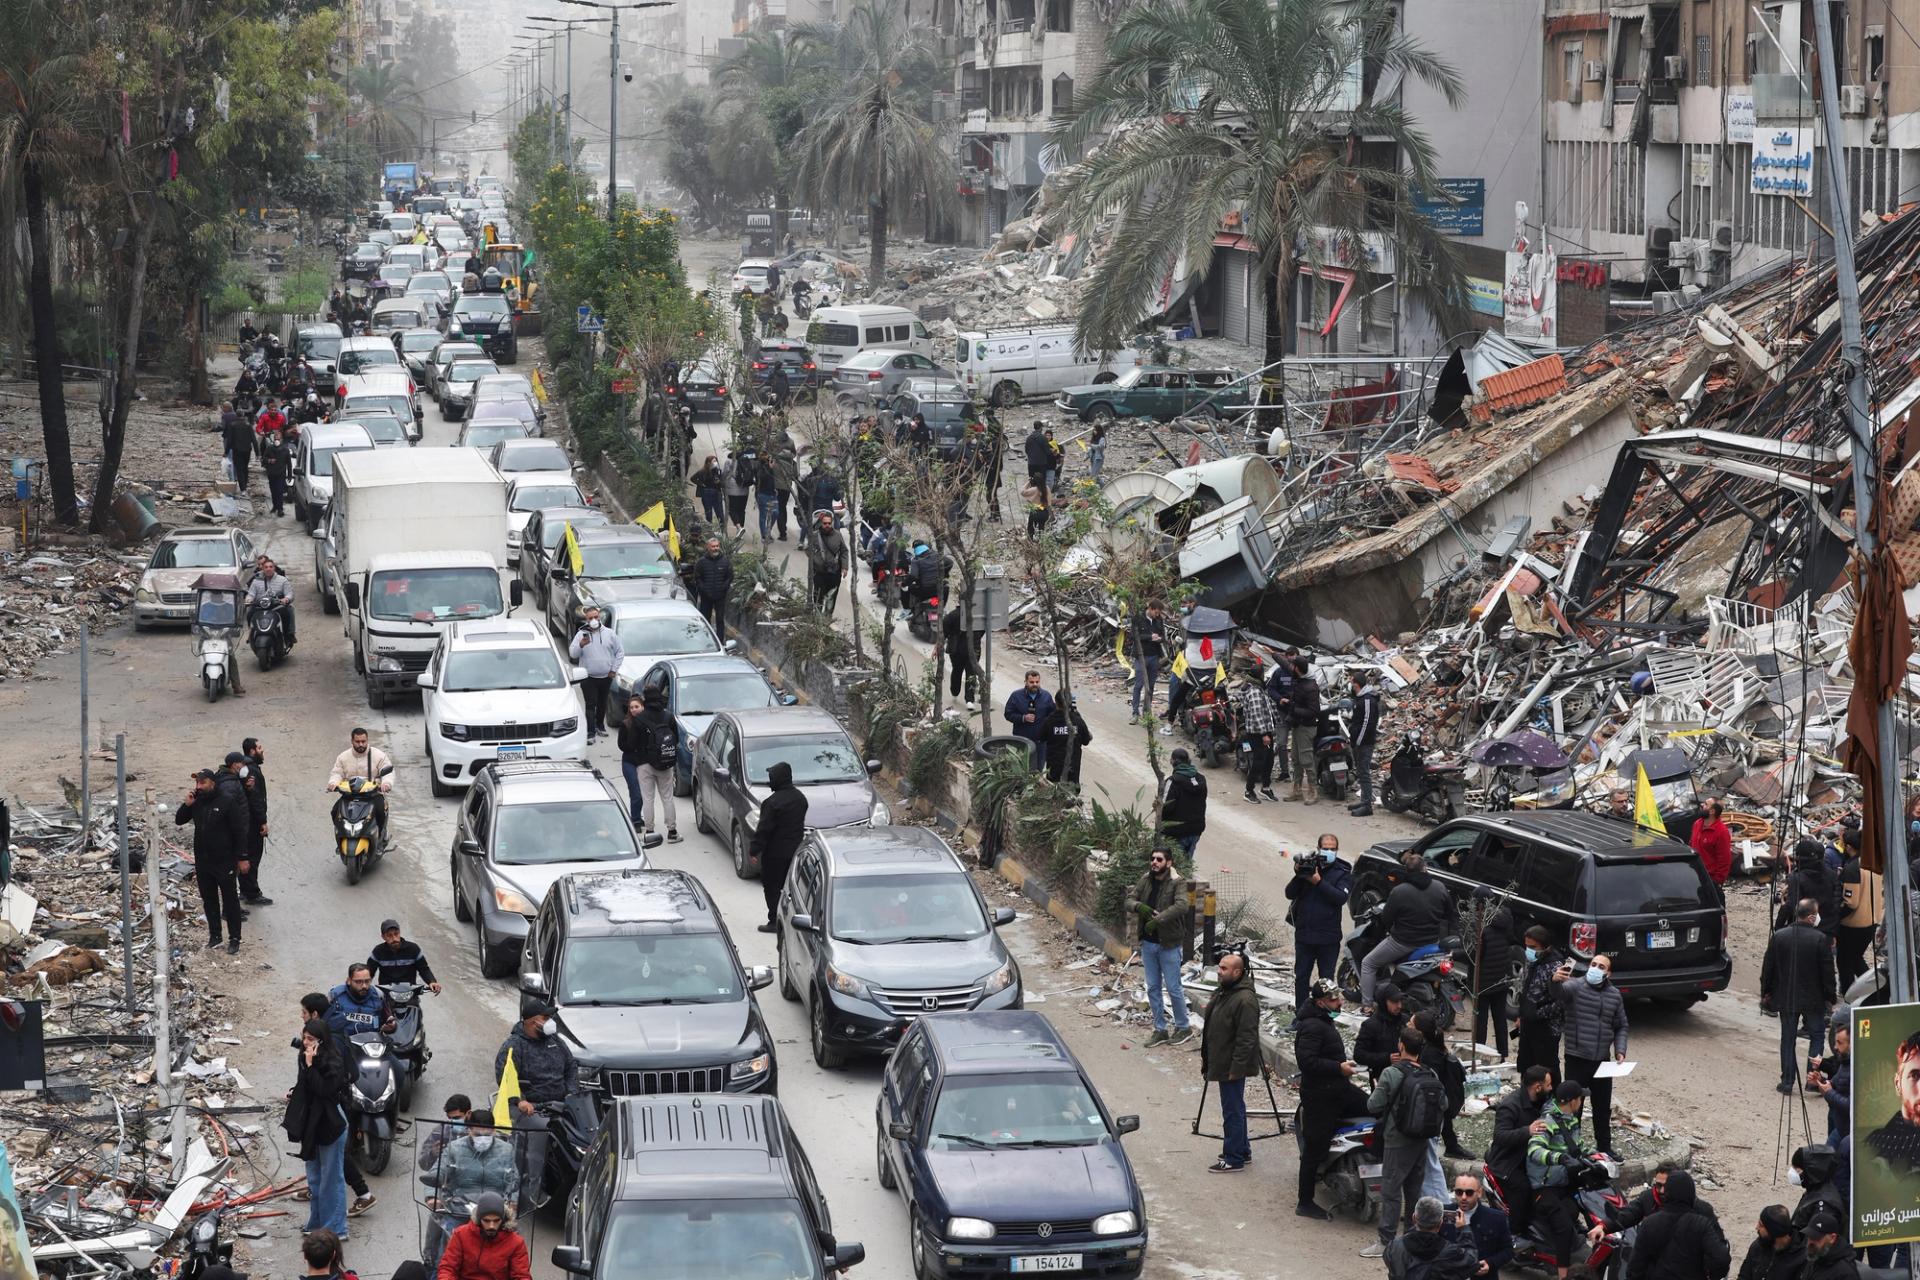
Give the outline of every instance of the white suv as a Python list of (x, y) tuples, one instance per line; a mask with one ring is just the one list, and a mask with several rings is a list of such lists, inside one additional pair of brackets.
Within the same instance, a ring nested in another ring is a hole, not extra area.
[(489, 763), (538, 757), (566, 759), (583, 756), (587, 746), (582, 698), (576, 687), (586, 673), (569, 665), (537, 623), (529, 619), (495, 618), (455, 622), (445, 633), (418, 682), (423, 692), (426, 748), (433, 794), (444, 797), (471, 783), (473, 776)]

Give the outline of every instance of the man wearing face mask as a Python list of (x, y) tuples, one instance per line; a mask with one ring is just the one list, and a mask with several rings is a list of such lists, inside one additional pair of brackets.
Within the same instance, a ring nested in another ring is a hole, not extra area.
[(1562, 957), (1551, 941), (1552, 936), (1545, 926), (1536, 924), (1527, 929), (1524, 936), (1525, 976), (1519, 1003), (1516, 1066), (1523, 1072), (1535, 1065), (1546, 1067), (1556, 1080), (1560, 1079), (1560, 1040), (1564, 1017), (1562, 1006), (1552, 997), (1556, 976), (1561, 967)]
[(1760, 980), (1762, 1006), (1777, 1012), (1780, 1029), (1780, 1080), (1776, 1087), (1782, 1095), (1795, 1092), (1799, 1075), (1798, 1040), (1803, 1034), (1809, 1043), (1809, 1057), (1817, 1057), (1823, 1052), (1825, 1021), (1837, 1000), (1836, 978), (1827, 937), (1821, 930), (1820, 905), (1810, 897), (1795, 904), (1794, 922), (1772, 933), (1764, 956)]
[(1628, 1026), (1623, 998), (1610, 981), (1612, 957), (1597, 954), (1582, 975), (1574, 977), (1570, 963), (1562, 966), (1552, 995), (1567, 1011), (1564, 1031), (1567, 1081), (1583, 1085), (1591, 1092), (1591, 1114), (1595, 1137), (1594, 1150), (1611, 1153), (1611, 1095), (1613, 1079), (1596, 1074), (1603, 1061), (1625, 1062), (1628, 1039)]
[(607, 698), (612, 678), (618, 671), (626, 655), (617, 633), (603, 625), (601, 611), (590, 604), (583, 612), (582, 624), (570, 642), (568, 649), (570, 658), (585, 669), (587, 676), (583, 686), (588, 744), (592, 743), (605, 733)]
[(530, 1273), (529, 1251), (524, 1238), (508, 1224), (507, 1202), (499, 1193), (489, 1191), (480, 1195), (474, 1204), (469, 1221), (453, 1232), (440, 1259), (435, 1280), (528, 1280)]
[(535, 1204), (542, 1200), (536, 1193), (545, 1164), (547, 1117), (539, 1109), (540, 1105), (561, 1103), (579, 1088), (578, 1064), (571, 1050), (559, 1036), (552, 1006), (532, 996), (522, 1000), (521, 1016), (496, 1054), (494, 1069), (495, 1080), (501, 1079), (511, 1053), (518, 1079), (518, 1093), (508, 1100), (514, 1111), (513, 1126), (531, 1135), (516, 1149), (521, 1185)]
[(1670, 1176), (1659, 1210), (1640, 1225), (1627, 1269), (1628, 1280), (1703, 1280), (1724, 1277), (1731, 1264), (1731, 1250), (1711, 1205), (1697, 1198), (1692, 1177), (1686, 1170), (1675, 1170)]
[[(467, 1134), (448, 1143), (438, 1160), (422, 1174), (421, 1181), (434, 1189), (427, 1203), (440, 1225), (442, 1242), (456, 1232), (482, 1197), (490, 1192), (510, 1204), (518, 1199), (519, 1177), (511, 1141), (497, 1136), (493, 1116), (485, 1110), (474, 1110), (467, 1116)], [(436, 1266), (441, 1252), (430, 1243), (429, 1266)]]
[(1823, 1142), (1796, 1148), (1790, 1156), (1789, 1184), (1802, 1188), (1801, 1197), (1793, 1212), (1792, 1222), (1811, 1238), (1813, 1234), (1808, 1225), (1817, 1215), (1828, 1213), (1844, 1218), (1848, 1215), (1847, 1198), (1836, 1183), (1839, 1161), (1837, 1153)]
[(1526, 1164), (1528, 1142), (1534, 1134), (1545, 1131), (1541, 1110), (1551, 1102), (1555, 1082), (1548, 1068), (1533, 1065), (1524, 1071), (1521, 1084), (1500, 1098), (1494, 1106), (1493, 1134), (1486, 1154), (1486, 1166), (1498, 1181), (1507, 1203), (1513, 1235), (1524, 1240), (1532, 1219), (1532, 1198), (1528, 1186)]
[(1761, 1211), (1756, 1227), (1756, 1238), (1751, 1244), (1737, 1274), (1737, 1280), (1797, 1280), (1804, 1270), (1807, 1257), (1806, 1243), (1803, 1236), (1793, 1228), (1787, 1211), (1783, 1205), (1769, 1205)]
[(1343, 936), (1342, 913), (1351, 892), (1352, 868), (1339, 857), (1339, 838), (1331, 833), (1321, 833), (1313, 854), (1295, 856), (1293, 875), (1284, 890), (1290, 904), (1286, 918), (1294, 929), (1295, 1008), (1304, 1012), (1309, 1004), (1308, 988), (1316, 968), (1321, 979), (1335, 980), (1339, 949)]

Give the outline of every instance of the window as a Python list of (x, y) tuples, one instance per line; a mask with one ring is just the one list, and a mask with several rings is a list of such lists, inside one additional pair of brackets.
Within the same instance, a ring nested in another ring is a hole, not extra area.
[(1878, 83), (1884, 78), (1885, 62), (1885, 44), (1884, 27), (1870, 25), (1866, 30), (1863, 45), (1862, 70), (1867, 83)]
[(885, 327), (876, 327), (865, 330), (865, 342), (872, 344), (884, 343), (887, 339), (886, 335), (887, 331)]
[(1573, 911), (1585, 861), (1581, 855), (1544, 847), (1535, 849), (1527, 864), (1529, 883), (1523, 886), (1522, 895), (1547, 906), (1566, 911)]
[(1073, 0), (1047, 0), (1046, 11), (1046, 30), (1058, 32), (1069, 32), (1073, 30)]
[(1519, 884), (1527, 850), (1525, 842), (1510, 837), (1494, 836), (1489, 838), (1470, 862), (1473, 878), (1497, 889), (1503, 889)]
[(1052, 114), (1056, 116), (1067, 116), (1073, 113), (1073, 103), (1074, 83), (1072, 77), (1063, 73), (1055, 77), (1052, 83)]
[(1361, 344), (1363, 348), (1379, 351), (1391, 351), (1394, 345), (1393, 289), (1391, 279), (1386, 277), (1372, 277), (1373, 285), (1361, 300)]
[(1564, 94), (1567, 101), (1577, 104), (1582, 101), (1584, 80), (1582, 60), (1584, 45), (1582, 41), (1575, 40), (1566, 42), (1562, 46)]
[(1477, 828), (1463, 827), (1436, 833), (1420, 850), (1425, 861), (1434, 869), (1456, 875), (1464, 874), (1467, 870), (1468, 860), (1476, 843), (1481, 839), (1482, 834)]
[(891, 342), (903, 342), (909, 340), (910, 331), (907, 325), (895, 325), (889, 327), (887, 331), (887, 340)]

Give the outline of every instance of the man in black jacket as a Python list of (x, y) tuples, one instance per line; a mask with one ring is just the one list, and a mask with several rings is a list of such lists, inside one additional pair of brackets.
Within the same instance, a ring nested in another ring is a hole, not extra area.
[(290, 450), (282, 432), (268, 432), (259, 441), (259, 463), (268, 486), (272, 514), (283, 517), (291, 464)]
[(1781, 1076), (1776, 1090), (1785, 1095), (1796, 1090), (1800, 1071), (1796, 1040), (1803, 1034), (1809, 1042), (1809, 1055), (1816, 1058), (1824, 1051), (1824, 1027), (1837, 999), (1835, 968), (1827, 935), (1821, 931), (1821, 905), (1810, 897), (1796, 903), (1793, 923), (1775, 931), (1768, 942), (1760, 977), (1761, 1003), (1779, 1014)]
[(1171, 770), (1162, 799), (1161, 812), (1162, 829), (1165, 835), (1180, 844), (1189, 858), (1194, 856), (1198, 841), (1205, 830), (1208, 789), (1206, 780), (1192, 764), (1190, 755), (1185, 748), (1177, 748), (1170, 754)]
[[(964, 704), (970, 711), (977, 704), (981, 670), (980, 661), (985, 635), (984, 628), (969, 632), (965, 626), (961, 608), (955, 607), (947, 611), (942, 624), (944, 654), (949, 667), (949, 692), (952, 697), (961, 698), (964, 690)], [(977, 626), (984, 620), (976, 615), (974, 620)]]
[(1052, 449), (1046, 437), (1046, 420), (1037, 420), (1023, 444), (1029, 483), (1044, 489), (1048, 471), (1052, 464)]
[(1277, 727), (1282, 737), (1275, 745), (1275, 751), (1278, 781), (1285, 782), (1290, 779), (1291, 733), (1290, 711), (1292, 686), (1295, 679), (1294, 664), (1299, 655), (1297, 648), (1289, 648), (1276, 662), (1266, 684), (1268, 694), (1274, 705)]
[(1843, 1217), (1831, 1211), (1822, 1211), (1803, 1228), (1807, 1244), (1808, 1260), (1803, 1274), (1804, 1280), (1858, 1280), (1861, 1274), (1858, 1258), (1847, 1236)]
[(1358, 774), (1360, 796), (1357, 803), (1348, 807), (1355, 816), (1372, 815), (1374, 796), (1373, 759), (1379, 736), (1382, 715), (1380, 690), (1373, 682), (1372, 673), (1364, 669), (1356, 669), (1351, 673), (1353, 705), (1350, 738), (1354, 754), (1354, 767)]
[(1433, 878), (1419, 852), (1408, 851), (1400, 856), (1402, 871), (1394, 888), (1388, 893), (1380, 919), (1386, 935), (1361, 962), (1360, 990), (1362, 1005), (1371, 1008), (1375, 984), (1382, 969), (1391, 970), (1397, 963), (1421, 947), (1440, 941), (1456, 915), (1449, 890)]
[(226, 422), (223, 428), (223, 449), (230, 460), (237, 491), (242, 495), (246, 495), (249, 479), (249, 467), (255, 443), (255, 434), (250, 424), (243, 420)]
[(1352, 1082), (1361, 1066), (1348, 1056), (1345, 1043), (1333, 1020), (1343, 1001), (1338, 984), (1323, 977), (1310, 985), (1310, 1001), (1299, 1006), (1294, 1055), (1300, 1071), (1298, 1120), (1301, 1148), (1296, 1215), (1325, 1221), (1330, 1215), (1314, 1202), (1318, 1168), (1330, 1149), (1332, 1138), (1343, 1119), (1367, 1115), (1368, 1095)]
[(1448, 1239), (1472, 1246), (1478, 1257), (1479, 1265), (1475, 1274), (1481, 1280), (1498, 1280), (1500, 1268), (1512, 1261), (1513, 1253), (1513, 1236), (1510, 1216), (1491, 1203), (1483, 1183), (1477, 1175), (1467, 1172), (1453, 1177), (1453, 1207), (1443, 1233)]
[(1315, 765), (1314, 749), (1321, 713), (1320, 689), (1306, 658), (1294, 660), (1294, 674), (1286, 707), (1292, 746), (1292, 789), (1289, 799), (1314, 804), (1319, 800), (1319, 787)]
[(1126, 654), (1132, 666), (1131, 716), (1129, 724), (1137, 724), (1142, 713), (1143, 692), (1146, 712), (1151, 715), (1161, 667), (1165, 659), (1167, 646), (1167, 627), (1163, 608), (1157, 601), (1131, 616), (1125, 641)]
[(1640, 1225), (1627, 1267), (1627, 1280), (1722, 1280), (1731, 1266), (1731, 1249), (1710, 1205), (1697, 1199), (1693, 1179), (1684, 1169), (1672, 1172), (1659, 1210)]
[(1343, 936), (1342, 915), (1351, 891), (1352, 869), (1339, 856), (1338, 836), (1322, 832), (1313, 855), (1295, 855), (1293, 876), (1284, 889), (1290, 904), (1287, 918), (1294, 931), (1294, 949), (1296, 1010), (1304, 1010), (1308, 1003), (1308, 985), (1316, 968), (1321, 978), (1336, 978), (1339, 946)]
[(1407, 1020), (1401, 992), (1392, 982), (1386, 982), (1377, 987), (1375, 1008), (1365, 1019), (1356, 1037), (1352, 1056), (1359, 1065), (1368, 1069), (1371, 1081), (1376, 1083), (1398, 1049), (1400, 1033)]
[(1807, 1254), (1806, 1241), (1792, 1226), (1788, 1212), (1783, 1205), (1771, 1205), (1761, 1210), (1756, 1228), (1756, 1238), (1750, 1245), (1738, 1273), (1738, 1280), (1798, 1280), (1805, 1268)]
[(733, 568), (730, 557), (722, 555), (720, 540), (711, 536), (707, 541), (705, 555), (696, 560), (689, 572), (690, 583), (696, 605), (701, 613), (713, 626), (717, 636), (724, 642), (726, 634), (724, 612), (733, 577)]
[(1514, 1234), (1525, 1238), (1532, 1219), (1532, 1198), (1526, 1170), (1526, 1147), (1533, 1134), (1544, 1129), (1541, 1112), (1551, 1099), (1556, 1081), (1548, 1068), (1538, 1065), (1526, 1068), (1520, 1085), (1501, 1097), (1494, 1105), (1493, 1131), (1484, 1163), (1499, 1183)]
[(264, 773), (264, 745), (258, 738), (248, 737), (243, 740), (241, 752), (244, 758), (242, 775), (250, 805), (249, 834), (247, 849), (247, 869), (238, 875), (239, 892), (246, 907), (272, 905), (273, 899), (263, 894), (258, 880), (268, 831), (268, 783)]
[(219, 788), (215, 770), (203, 769), (195, 775), (194, 786), (176, 813), (176, 825), (194, 824), (194, 870), (208, 921), (210, 950), (222, 943), (222, 918), (226, 925), (228, 953), (237, 953), (240, 947), (242, 914), (236, 879), (238, 865), (245, 858), (249, 804), (239, 787)]
[(804, 837), (808, 800), (804, 793), (793, 785), (791, 765), (783, 760), (770, 766), (768, 778), (772, 793), (761, 805), (758, 824), (753, 836), (752, 850), (759, 864), (768, 917), (760, 932), (773, 933), (777, 931), (775, 916), (777, 905), (792, 858)]

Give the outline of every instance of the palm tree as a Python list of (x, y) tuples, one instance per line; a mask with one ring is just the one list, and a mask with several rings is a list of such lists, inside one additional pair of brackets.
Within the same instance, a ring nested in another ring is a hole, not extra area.
[(71, 167), (81, 126), (85, 87), (80, 56), (66, 43), (72, 22), (47, 0), (0, 0), (0, 27), (11, 34), (0, 46), (0, 183), (26, 212), (30, 261), (27, 290), (49, 483), (55, 522), (71, 526), (79, 521), (62, 376), (64, 353), (59, 340), (52, 279), (52, 239), (49, 226), (50, 187), (57, 176)]
[(409, 143), (417, 141), (417, 132), (402, 113), (402, 100), (415, 95), (411, 78), (397, 69), (393, 63), (368, 63), (354, 69), (349, 78), (349, 87), (362, 103), (361, 122), (382, 162), (391, 159), (386, 150), (387, 140)]
[(954, 201), (957, 168), (953, 148), (923, 115), (925, 69), (935, 63), (927, 32), (910, 26), (906, 6), (887, 5), (881, 0), (861, 0), (834, 35), (838, 91), (799, 134), (800, 155), (795, 174), (798, 184), (822, 204), (840, 204), (851, 195), (865, 195), (870, 221), (869, 287), (878, 287), (884, 274), (889, 213), (893, 206), (920, 197), (943, 209)]
[(1437, 189), (1432, 146), (1396, 101), (1375, 101), (1376, 88), (1418, 77), (1457, 106), (1464, 93), (1455, 71), (1400, 31), (1389, 0), (1153, 0), (1123, 15), (1107, 43), (1105, 67), (1076, 99), (1080, 112), (1055, 134), (1066, 154), (1075, 155), (1099, 133), (1111, 136), (1062, 174), (1059, 192), (1066, 229), (1084, 234), (1112, 220), (1111, 238), (1083, 296), (1077, 336), (1090, 350), (1122, 347), (1148, 313), (1154, 286), (1184, 254), (1193, 271), (1205, 271), (1224, 221), (1238, 212), (1270, 285), (1266, 361), (1280, 361), (1296, 251), (1318, 258), (1330, 241), (1345, 258), (1371, 229), (1395, 241), (1398, 277), (1443, 315), (1456, 308), (1464, 284), (1454, 248), (1413, 205), (1416, 191)]

